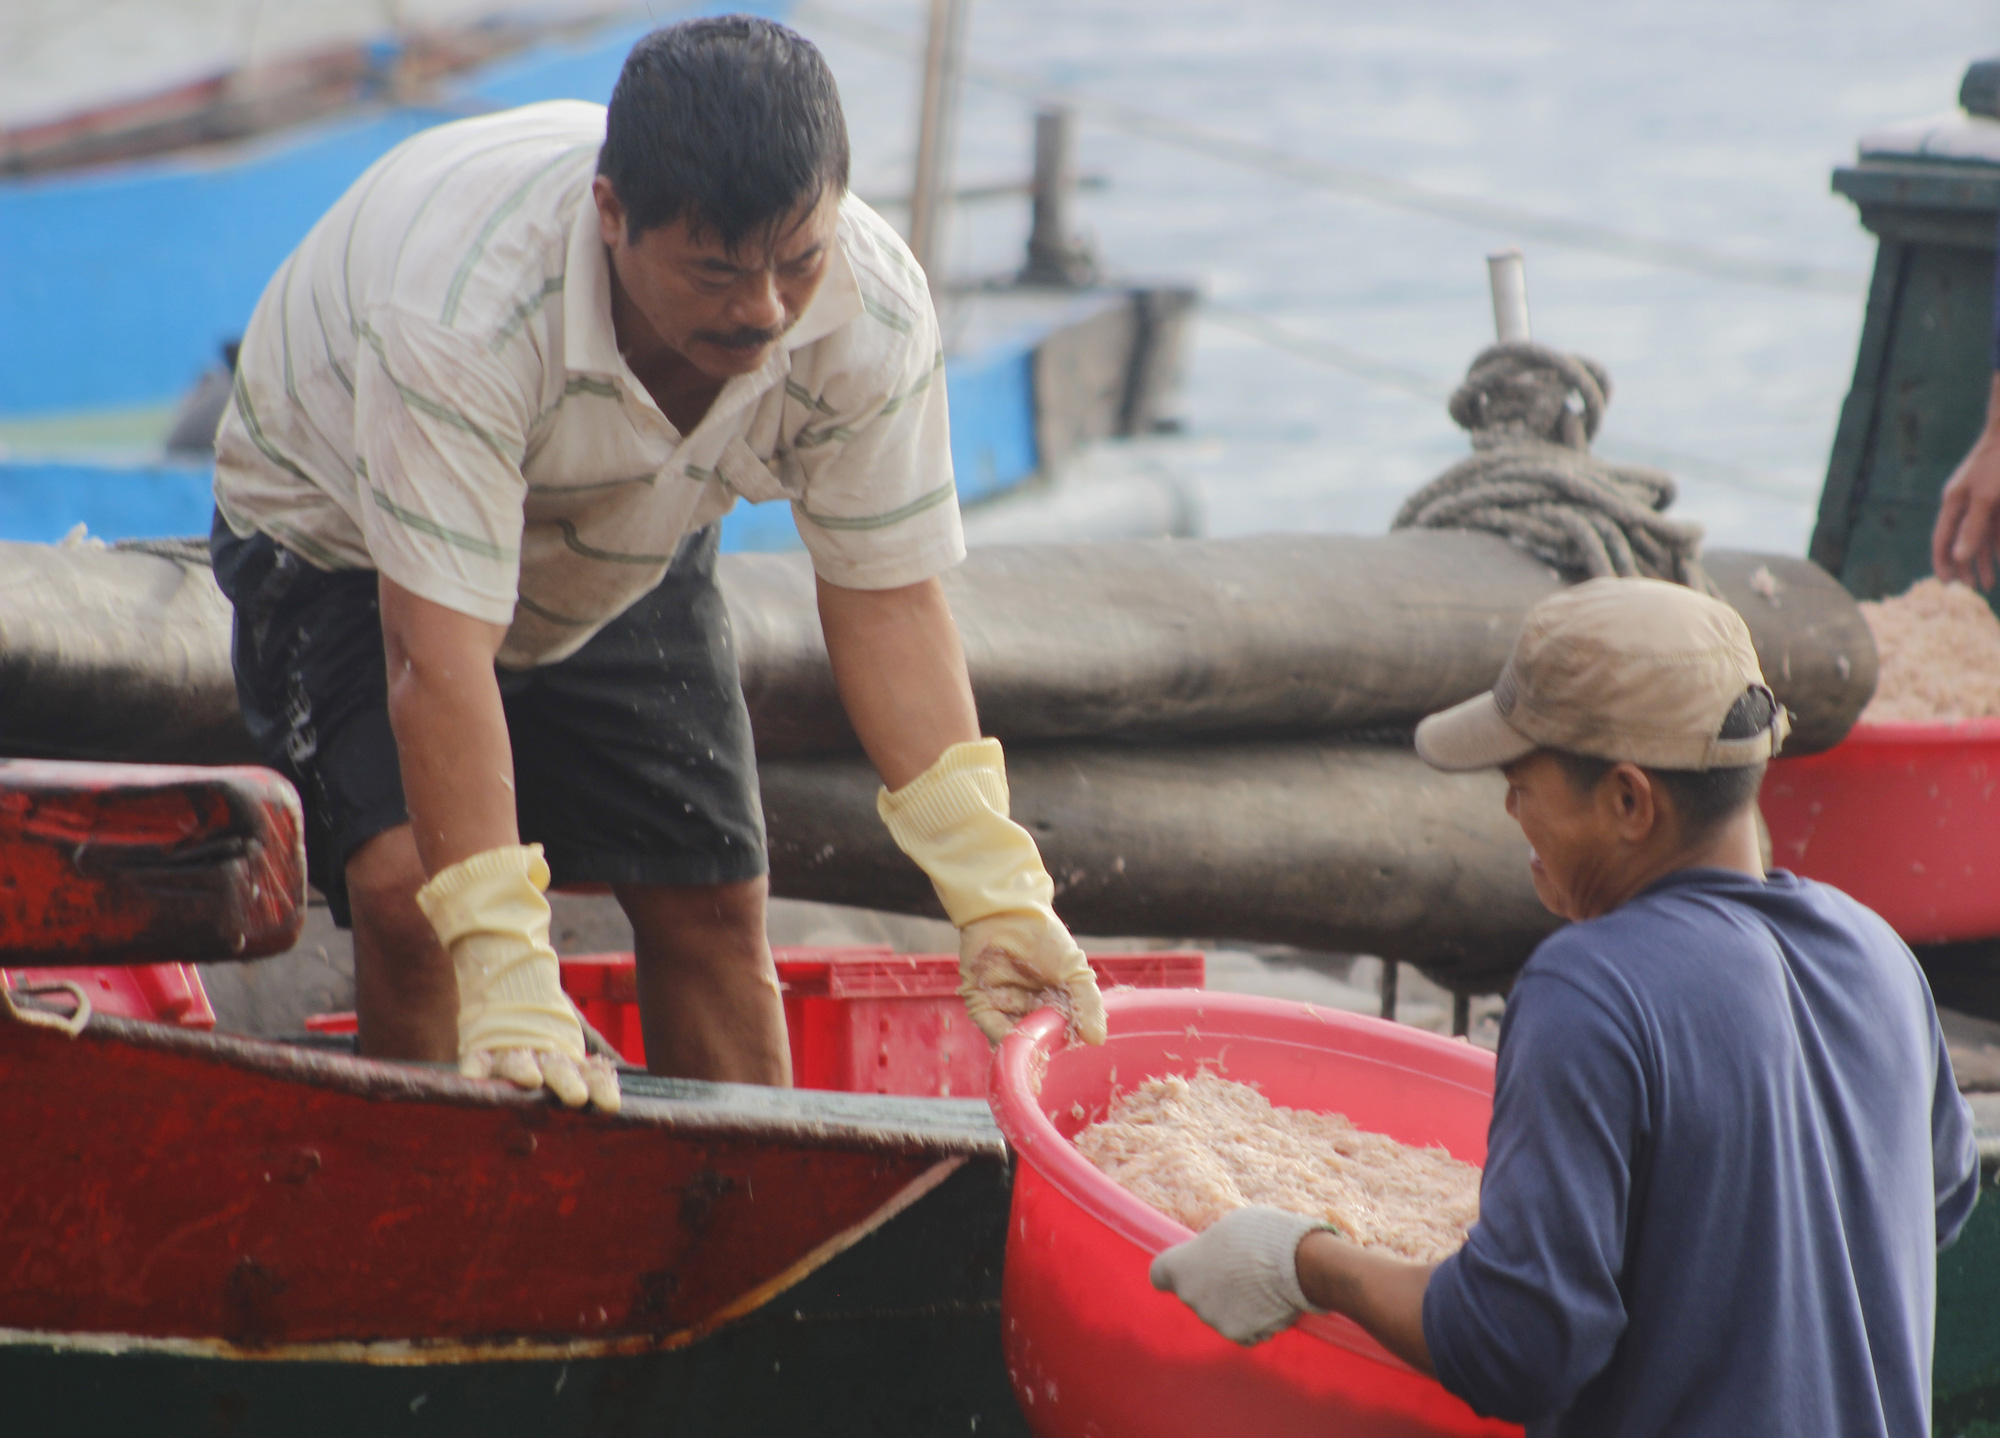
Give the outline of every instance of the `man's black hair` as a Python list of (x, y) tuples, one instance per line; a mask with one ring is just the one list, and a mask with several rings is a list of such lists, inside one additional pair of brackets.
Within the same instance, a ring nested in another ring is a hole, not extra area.
[[(1766, 768), (1765, 760), (1755, 764), (1702, 771), (1662, 769), (1641, 766), (1650, 779), (1668, 792), (1687, 839), (1700, 839), (1755, 802)], [(1775, 717), (1775, 702), (1767, 690), (1759, 686), (1747, 689), (1730, 710), (1717, 737), (1726, 740), (1751, 738), (1768, 730)], [(1552, 750), (1575, 794), (1588, 795), (1616, 764), (1599, 758)]]
[(732, 251), (748, 236), (769, 230), (828, 192), (844, 192), (849, 174), (849, 141), (835, 80), (818, 50), (800, 34), (763, 18), (734, 15), (690, 20), (650, 32), (631, 49), (611, 97), (598, 172), (609, 179), (627, 214), (628, 238), (635, 243), (645, 231), (679, 220), (717, 236)]

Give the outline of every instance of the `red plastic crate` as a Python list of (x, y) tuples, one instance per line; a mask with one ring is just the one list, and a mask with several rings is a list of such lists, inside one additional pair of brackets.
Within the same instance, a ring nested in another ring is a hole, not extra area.
[(20, 989), (63, 983), (77, 984), (88, 994), (95, 1012), (197, 1029), (214, 1029), (216, 1018), (196, 968), (190, 964), (168, 963), (141, 966), (94, 968), (29, 968), (4, 970), (0, 976), (9, 987)]
[(560, 961), (561, 983), (586, 1020), (630, 1061), (642, 1065), (646, 1062), (637, 1001), (635, 962), (632, 952), (563, 956)]
[[(992, 1047), (968, 1018), (957, 992), (958, 962), (956, 955), (897, 955), (888, 947), (774, 948), (784, 1001), (796, 1087), (927, 1096), (984, 1096)], [(564, 957), (562, 963), (563, 985), (587, 1019), (633, 1063), (645, 1062), (631, 953)], [(1104, 988), (1202, 988), (1205, 982), (1205, 959), (1197, 951), (1092, 956), (1090, 962)]]

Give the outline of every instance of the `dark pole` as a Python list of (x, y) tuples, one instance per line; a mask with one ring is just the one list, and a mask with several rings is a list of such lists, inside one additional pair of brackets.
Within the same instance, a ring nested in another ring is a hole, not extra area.
[(1027, 261), (1020, 275), (1021, 283), (1067, 287), (1089, 284), (1095, 279), (1096, 266), (1087, 248), (1073, 237), (1071, 212), (1077, 181), (1074, 148), (1074, 114), (1066, 107), (1048, 106), (1036, 113), (1032, 199), (1032, 226), (1027, 248)]

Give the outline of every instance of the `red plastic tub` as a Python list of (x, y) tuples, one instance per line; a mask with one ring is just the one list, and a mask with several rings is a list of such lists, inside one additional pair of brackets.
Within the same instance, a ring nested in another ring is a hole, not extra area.
[(1101, 1049), (1063, 1043), (1061, 1018), (1048, 1009), (1028, 1018), (999, 1048), (993, 1067), (992, 1106), (1018, 1157), (1003, 1282), (1003, 1338), (1010, 1377), (1030, 1425), (1041, 1438), (1208, 1438), (1216, 1436), (1518, 1434), (1519, 1428), (1479, 1418), (1462, 1401), (1400, 1362), (1344, 1317), (1310, 1316), (1267, 1343), (1242, 1349), (1205, 1326), (1176, 1297), (1153, 1290), (1146, 1274), (1154, 1254), (1192, 1236), (1191, 1231), (1123, 1191), (1079, 1154), (1068, 1138), (1102, 1113), (1112, 1091), (1164, 1073), (1193, 1074), (1203, 1063), (1237, 1081), (1256, 1081), (1274, 1104), (1344, 1113), (1357, 1124), (1412, 1144), (1441, 1145), (1461, 1160), (1483, 1164), (1493, 1085), (1494, 1057), (1480, 1049), (1391, 1023), (1288, 1001), (1205, 992), (1143, 991), (1107, 995), (1111, 1039)]
[(1759, 796), (1778, 866), (1840, 888), (1881, 915), (1909, 943), (1944, 942), (2000, 935), (2000, 719), (1858, 724), (1841, 744), (1821, 754), (1773, 761)]
[(31, 968), (0, 971), (0, 981), (15, 989), (32, 990), (67, 983), (79, 985), (88, 994), (94, 1012), (212, 1031), (217, 1020), (195, 965), (181, 963), (98, 968)]

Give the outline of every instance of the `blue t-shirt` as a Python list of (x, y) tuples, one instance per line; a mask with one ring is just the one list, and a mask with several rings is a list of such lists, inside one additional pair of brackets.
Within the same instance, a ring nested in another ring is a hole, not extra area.
[(1977, 1198), (1977, 1158), (1969, 1109), (1956, 1090), (1929, 990), (1909, 950), (1879, 917), (1838, 891), (1778, 871), (1762, 882), (1727, 870), (1672, 873), (1611, 914), (1554, 933), (1524, 967), (1505, 1009), (1480, 1218), (1463, 1249), (1436, 1269), (1424, 1298), (1423, 1328), (1440, 1381), (1482, 1413), (1528, 1423), (1536, 1435), (1928, 1435), (1936, 1250), (1955, 1238)]

